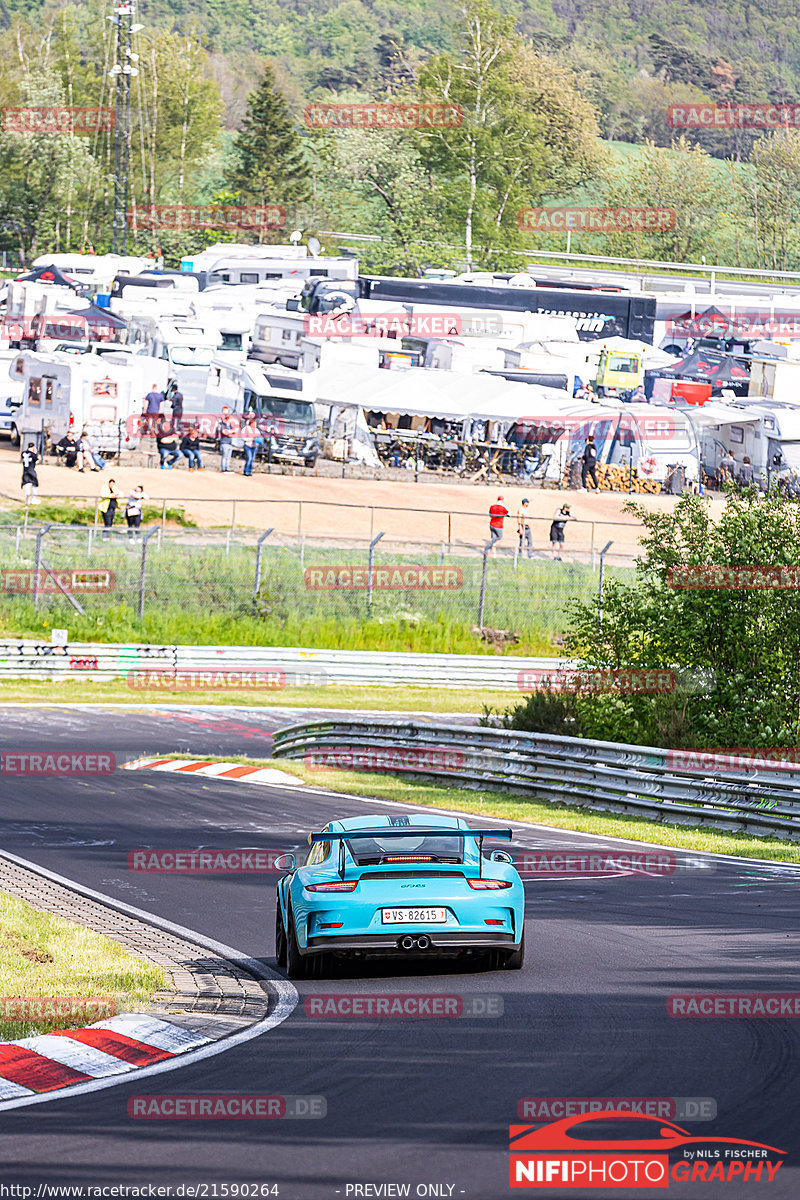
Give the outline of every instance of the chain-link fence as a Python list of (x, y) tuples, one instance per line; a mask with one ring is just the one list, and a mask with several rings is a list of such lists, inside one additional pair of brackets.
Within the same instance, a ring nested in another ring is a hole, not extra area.
[[(460, 653), (482, 647), (543, 653), (560, 644), (568, 624), (567, 607), (570, 601), (596, 598), (604, 572), (586, 562), (553, 561), (543, 552), (529, 558), (518, 553), (516, 546), (460, 548), (395, 546), (381, 535), (359, 544), (264, 533), (257, 535), (147, 529), (135, 536), (117, 528), (106, 539), (97, 528), (42, 524), (38, 528), (0, 525), (0, 611), (6, 631), (19, 635), (62, 626), (85, 639), (312, 646), (358, 649), (410, 649)], [(617, 564), (604, 570), (605, 578), (629, 574), (631, 568)]]

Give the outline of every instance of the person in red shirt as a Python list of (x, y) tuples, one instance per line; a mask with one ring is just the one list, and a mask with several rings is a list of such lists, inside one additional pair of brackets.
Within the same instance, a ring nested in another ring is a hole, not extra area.
[(489, 518), (490, 546), (493, 550), (498, 541), (502, 539), (504, 530), (504, 519), (510, 515), (509, 511), (503, 503), (503, 496), (500, 494), (494, 504), (489, 507)]

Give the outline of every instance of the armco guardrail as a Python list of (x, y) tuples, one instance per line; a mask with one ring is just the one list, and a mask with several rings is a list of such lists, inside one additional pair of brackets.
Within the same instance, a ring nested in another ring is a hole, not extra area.
[(28, 640), (0, 641), (0, 678), (63, 678), (81, 673), (96, 679), (128, 678), (139, 686), (146, 686), (148, 673), (178, 676), (195, 673), (282, 672), (286, 686), (364, 685), (388, 687), (405, 686), (516, 691), (526, 673), (547, 672), (556, 677), (570, 665), (567, 660), (497, 655), (416, 654), (279, 647), (236, 647), (86, 643), (71, 642), (62, 647)]
[(492, 786), (526, 792), (538, 799), (612, 812), (632, 814), (658, 821), (800, 839), (800, 767), (780, 768), (781, 780), (755, 760), (741, 764), (748, 774), (705, 774), (698, 770), (676, 770), (670, 759), (674, 752), (663, 749), (526, 733), (479, 726), (469, 727), (383, 720), (343, 719), (306, 722), (276, 732), (273, 754), (328, 765), (375, 772), (410, 773), (465, 787)]

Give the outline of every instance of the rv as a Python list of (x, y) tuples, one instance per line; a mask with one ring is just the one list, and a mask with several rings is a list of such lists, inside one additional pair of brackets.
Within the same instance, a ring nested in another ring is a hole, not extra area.
[(252, 285), (291, 278), (296, 279), (300, 285), (307, 280), (315, 278), (352, 280), (356, 277), (358, 268), (356, 259), (348, 257), (309, 256), (307, 246), (250, 245), (221, 243), (181, 260), (181, 269), (200, 275), (204, 287), (220, 283), (230, 285)]
[(235, 416), (255, 415), (258, 419), (258, 427), (266, 439), (266, 452), (271, 460), (301, 462), (310, 468), (315, 465), (319, 450), (314, 402), (314, 376), (289, 370), (272, 369), (252, 360), (239, 365), (217, 357), (209, 369), (203, 411), (217, 420), (225, 407)]
[(178, 388), (183, 395), (186, 408), (201, 407), (205, 392), (209, 366), (220, 348), (221, 338), (219, 328), (193, 318), (141, 316), (130, 318), (127, 330), (127, 341), (140, 354), (167, 364), (170, 377), (176, 381)]
[(139, 442), (138, 421), (142, 408), (144, 395), (155, 380), (162, 389), (167, 385), (167, 367), (165, 363), (147, 361), (147, 371), (143, 362), (128, 355), (63, 354), (58, 352), (46, 355), (24, 350), (14, 357), (9, 368), (10, 379), (22, 383), (21, 403), (16, 408), (11, 434), (14, 444), (19, 445), (22, 439), (32, 438), (43, 448), (48, 440), (53, 446), (71, 429), (79, 434), (85, 424), (97, 438), (101, 450), (115, 451), (135, 449)]
[(121, 273), (137, 274), (156, 265), (156, 259), (138, 256), (131, 256), (76, 254), (47, 254), (37, 257), (32, 264), (33, 268), (55, 266), (68, 275), (102, 292), (110, 292), (114, 277)]
[(259, 313), (255, 318), (251, 357), (266, 363), (277, 363), (290, 368), (299, 368), (303, 353), (302, 345), (307, 319), (306, 314), (290, 311), (273, 306)]

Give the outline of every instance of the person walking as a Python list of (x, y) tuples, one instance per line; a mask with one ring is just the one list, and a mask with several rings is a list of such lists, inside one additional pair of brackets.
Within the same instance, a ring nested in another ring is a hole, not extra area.
[(39, 458), (34, 442), (29, 442), (27, 448), (21, 453), (22, 468), (22, 479), (21, 484), (26, 504), (40, 504), (37, 494), (39, 484), (36, 468)]
[(560, 552), (564, 545), (565, 541), (565, 526), (568, 520), (576, 519), (571, 516), (570, 507), (568, 504), (562, 504), (560, 508), (556, 513), (551, 524), (550, 535), (551, 548), (554, 560), (559, 561), (563, 561)]
[(102, 515), (104, 528), (103, 533), (103, 541), (109, 540), (114, 522), (118, 504), (122, 499), (122, 493), (117, 490), (115, 480), (110, 478), (100, 492), (99, 510)]
[(218, 425), (217, 435), (219, 446), (222, 473), (229, 473), (233, 447), (232, 442), (235, 431), (235, 426), (231, 419), (229, 408), (223, 406), (221, 419)]
[(493, 553), (497, 543), (503, 538), (504, 528), (504, 519), (511, 515), (503, 502), (503, 495), (498, 495), (496, 502), (489, 509), (489, 523), (490, 541), (488, 544)]
[(587, 438), (581, 461), (582, 462), (581, 473), (582, 491), (587, 491), (587, 478), (591, 476), (595, 489), (599, 490), (599, 486), (596, 472), (597, 452), (593, 436), (589, 435)]
[(202, 462), (199, 448), (200, 444), (199, 427), (195, 425), (183, 436), (180, 444), (180, 448), (183, 455), (188, 461), (188, 469), (191, 471), (195, 466), (198, 470), (202, 469)]
[(532, 535), (529, 520), (529, 499), (523, 498), (516, 514), (517, 520), (519, 543), (519, 553), (522, 554), (524, 544), (527, 548), (527, 556), (530, 560), (533, 556), (533, 550)]
[(243, 474), (249, 477), (253, 475), (253, 466), (260, 446), (265, 444), (264, 436), (259, 430), (256, 418), (254, 414), (248, 418), (243, 427), (242, 432), (244, 443), (245, 464)]
[(129, 495), (125, 511), (128, 530), (128, 537), (131, 542), (139, 536), (142, 518), (142, 504), (148, 498), (144, 492), (142, 485), (137, 485)]

